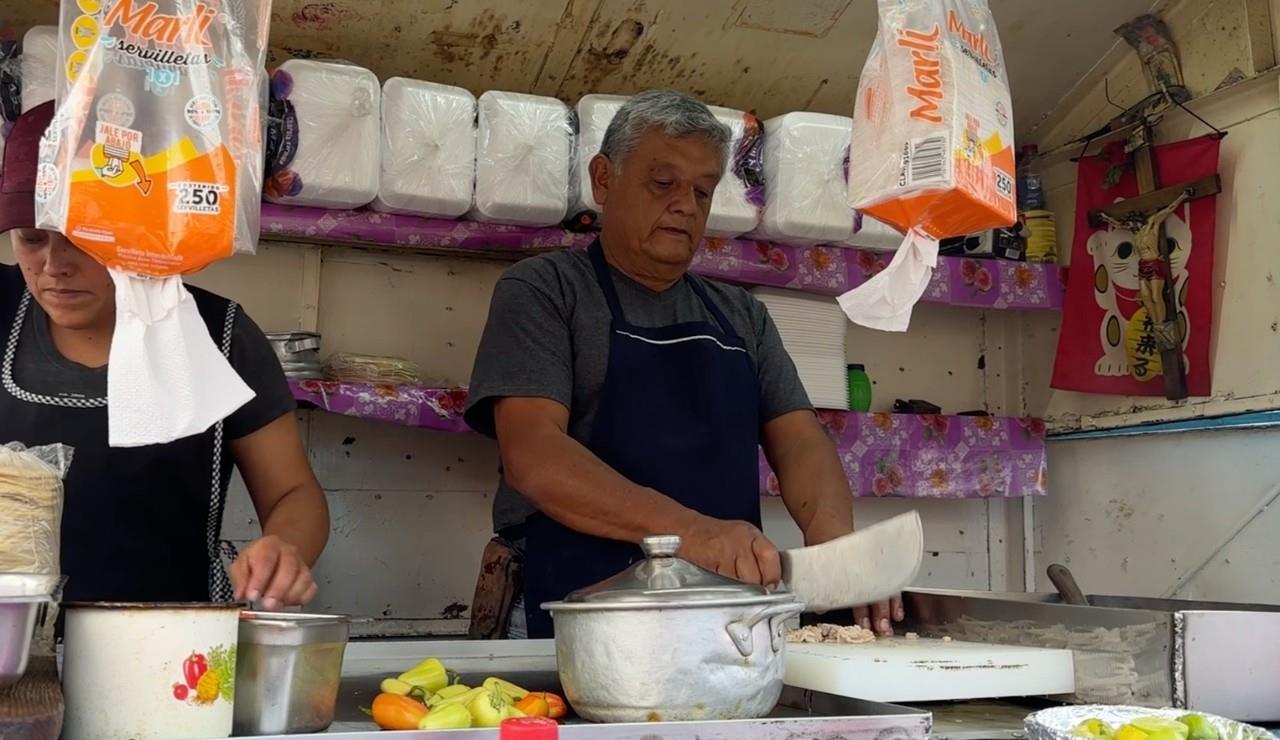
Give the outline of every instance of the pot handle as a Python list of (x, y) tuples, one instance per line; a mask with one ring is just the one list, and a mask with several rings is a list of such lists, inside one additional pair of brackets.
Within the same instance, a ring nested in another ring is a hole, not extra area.
[(799, 614), (805, 609), (803, 603), (792, 602), (768, 606), (750, 617), (729, 623), (725, 628), (742, 657), (748, 657), (754, 652), (753, 629), (758, 623), (767, 619), (771, 620), (770, 625), (772, 648), (775, 652), (780, 651), (783, 640), (784, 621)]

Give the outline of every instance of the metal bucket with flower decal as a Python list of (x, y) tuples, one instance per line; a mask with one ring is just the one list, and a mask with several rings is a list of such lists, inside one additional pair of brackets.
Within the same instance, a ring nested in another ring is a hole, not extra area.
[(63, 736), (67, 740), (133, 740), (230, 737), (232, 728), (234, 687), (240, 607), (235, 604), (180, 603), (68, 603), (62, 680), (66, 705)]

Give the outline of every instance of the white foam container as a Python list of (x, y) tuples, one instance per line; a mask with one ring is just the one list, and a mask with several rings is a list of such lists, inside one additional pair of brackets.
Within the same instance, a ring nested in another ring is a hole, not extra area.
[(476, 142), (475, 121), (476, 99), (470, 92), (460, 87), (395, 77), (385, 81), (382, 90), (381, 173), (378, 194), (371, 205), (375, 210), (441, 218), (456, 218), (466, 213), (473, 203)]
[(568, 208), (573, 137), (568, 107), (556, 98), (490, 90), (478, 99), (475, 203), (470, 216), (479, 221), (537, 226), (551, 226), (564, 220)]

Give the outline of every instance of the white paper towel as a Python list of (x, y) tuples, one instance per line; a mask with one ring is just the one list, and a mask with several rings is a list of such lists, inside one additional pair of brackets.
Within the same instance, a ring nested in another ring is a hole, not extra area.
[(45, 102), (55, 99), (55, 86), (58, 70), (62, 66), (59, 60), (58, 35), (58, 26), (33, 26), (23, 35), (21, 63), (21, 110), (25, 112)]
[(478, 99), (478, 118), (475, 204), (471, 215), (478, 221), (544, 226), (557, 224), (564, 220), (568, 206), (573, 135), (567, 106), (555, 98), (489, 90)]
[(909, 325), (912, 309), (927, 287), (937, 263), (939, 246), (938, 241), (913, 228), (904, 239), (887, 267), (860, 286), (838, 297), (839, 305), (851, 321), (868, 328), (899, 332), (906, 331)]
[(166, 443), (205, 431), (253, 398), (255, 393), (244, 383), (212, 340), (194, 300), (178, 276), (148, 280), (111, 269), (116, 298), (116, 321), (108, 363), (108, 426), (110, 447), (133, 447)]
[(588, 164), (599, 151), (606, 131), (614, 116), (628, 98), (624, 96), (597, 94), (590, 94), (582, 97), (576, 105), (579, 129), (573, 175), (574, 191), (569, 212), (570, 216), (585, 214), (594, 215), (598, 222), (602, 207), (594, 200)]
[(852, 127), (851, 118), (811, 112), (793, 112), (767, 120), (764, 124), (765, 133), (764, 170), (766, 202), (757, 233), (764, 238), (798, 244), (838, 243), (851, 239), (856, 213), (848, 206), (845, 158)]
[(759, 223), (760, 213), (758, 206), (748, 199), (748, 184), (735, 174), (735, 159), (746, 132), (746, 112), (717, 106), (709, 106), (711, 112), (733, 132), (725, 172), (713, 196), (712, 206), (705, 230), (708, 236), (734, 238), (754, 230)]
[(456, 218), (466, 213), (472, 204), (475, 173), (475, 97), (468, 91), (458, 87), (397, 77), (386, 80), (382, 92), (381, 178), (378, 195), (371, 205), (375, 210), (443, 218)]
[(264, 198), (273, 202), (338, 209), (356, 208), (367, 204), (377, 196), (380, 178), (381, 133), (380, 116), (380, 88), (377, 77), (368, 70), (354, 65), (290, 58), (272, 74), (272, 95), (289, 101), (296, 116), (296, 142), (286, 142), (284, 146), (294, 146), (294, 156), (284, 170), (270, 178), (264, 191)]

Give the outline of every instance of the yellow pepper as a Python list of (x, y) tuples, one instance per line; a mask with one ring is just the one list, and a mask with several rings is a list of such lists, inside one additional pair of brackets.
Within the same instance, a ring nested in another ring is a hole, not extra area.
[(509, 711), (512, 707), (503, 693), (481, 688), (479, 693), (467, 704), (467, 708), (471, 715), (474, 726), (484, 728), (496, 728), (506, 719), (510, 717)]
[(445, 700), (463, 695), (472, 690), (471, 688), (461, 684), (456, 684), (445, 687), (429, 697), (427, 701), (428, 706), (436, 706)]
[(380, 686), (382, 693), (387, 693), (402, 696), (407, 696), (414, 687), (410, 684), (395, 678), (387, 678), (382, 681)]
[(481, 694), (489, 691), (481, 687), (471, 689), (464, 693), (440, 700), (434, 705), (437, 708), (454, 704), (460, 704), (465, 707), (475, 698)]
[(483, 686), (493, 691), (501, 693), (511, 700), (516, 701), (524, 698), (529, 692), (522, 688), (502, 679), (495, 677), (489, 677), (484, 681)]
[(429, 695), (439, 691), (449, 684), (448, 674), (441, 661), (435, 658), (428, 658), (413, 668), (399, 676), (398, 680), (422, 689)]
[(418, 722), (418, 730), (445, 730), (470, 728), (473, 722), (471, 714), (467, 708), (458, 704), (452, 704), (432, 710)]

